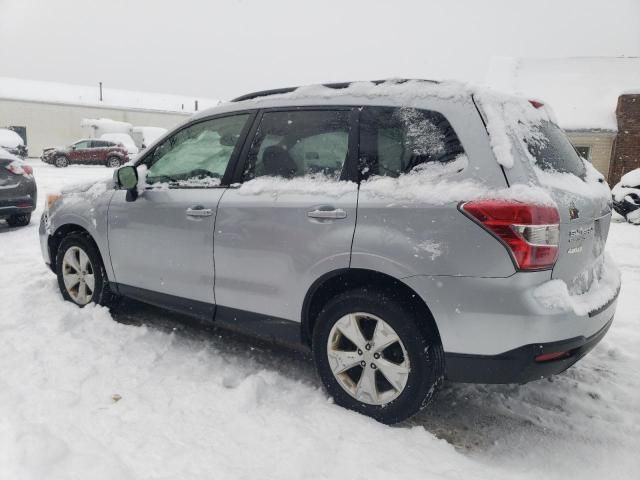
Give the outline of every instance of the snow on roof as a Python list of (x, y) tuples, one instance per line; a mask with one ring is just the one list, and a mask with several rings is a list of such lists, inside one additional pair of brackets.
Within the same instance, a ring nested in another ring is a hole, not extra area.
[(529, 58), (493, 57), (484, 82), (490, 87), (499, 90), (542, 100), (551, 106), (561, 127), (568, 130), (588, 130), (599, 129), (617, 131), (617, 124), (615, 112), (618, 98), (622, 93), (640, 93), (640, 58), (608, 57)]
[(52, 103), (89, 106), (97, 106), (121, 109), (132, 109), (161, 111), (190, 114), (195, 111), (195, 101), (198, 100), (198, 110), (208, 108), (218, 104), (219, 100), (183, 96), (116, 89), (103, 86), (103, 101), (99, 100), (99, 85), (88, 86), (20, 79), (9, 77), (0, 77), (0, 98), (16, 100), (37, 101)]

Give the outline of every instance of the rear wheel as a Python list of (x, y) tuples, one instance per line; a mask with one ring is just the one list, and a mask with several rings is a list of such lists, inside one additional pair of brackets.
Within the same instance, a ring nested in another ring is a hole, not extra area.
[(61, 155), (57, 157), (56, 158), (54, 162), (54, 163), (56, 167), (61, 168), (67, 167), (69, 164), (69, 160), (66, 156), (62, 155)]
[(113, 168), (117, 168), (121, 166), (122, 162), (121, 161), (118, 157), (112, 156), (114, 157), (109, 157), (107, 160), (107, 167)]
[(75, 232), (67, 235), (60, 243), (56, 257), (56, 269), (58, 280), (58, 284), (64, 299), (82, 307), (92, 302), (103, 305), (110, 305), (114, 297), (109, 288), (107, 276), (97, 247), (89, 235), (81, 232)]
[(18, 214), (10, 216), (6, 220), (10, 227), (20, 227), (28, 225), (30, 223), (31, 215), (30, 213), (26, 214)]
[(379, 291), (360, 289), (346, 292), (329, 301), (319, 314), (313, 334), (313, 355), (320, 376), (327, 390), (337, 404), (372, 417), (384, 423), (397, 423), (415, 414), (427, 405), (444, 374), (444, 354), (437, 334), (419, 326), (419, 322), (424, 321), (402, 301)]

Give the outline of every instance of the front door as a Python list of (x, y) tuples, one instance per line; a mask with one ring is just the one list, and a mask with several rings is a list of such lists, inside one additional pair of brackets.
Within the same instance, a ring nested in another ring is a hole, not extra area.
[(74, 144), (72, 149), (69, 154), (70, 163), (82, 164), (87, 162), (91, 151), (91, 140), (84, 140)]
[(201, 121), (185, 127), (169, 137), (141, 159), (137, 167), (142, 178), (146, 175), (146, 183), (136, 201), (127, 201), (125, 191), (116, 191), (109, 207), (109, 251), (116, 280), (123, 293), (196, 313), (213, 312), (214, 294), (213, 233), (218, 203), (225, 190), (225, 173), (237, 153), (239, 142), (252, 115), (245, 113)]
[[(350, 253), (356, 218), (357, 184), (347, 180), (350, 162), (357, 146), (352, 127), (354, 112), (349, 108), (330, 110), (284, 110), (264, 112), (251, 142), (245, 147), (243, 169), (237, 173), (242, 186), (229, 188), (221, 198), (215, 230), (216, 298), (218, 308), (215, 319), (236, 318), (236, 311), (243, 310), (278, 319), (299, 321), (305, 294), (313, 282), (325, 273), (349, 267)], [(237, 315), (238, 322), (242, 322), (242, 315)]]

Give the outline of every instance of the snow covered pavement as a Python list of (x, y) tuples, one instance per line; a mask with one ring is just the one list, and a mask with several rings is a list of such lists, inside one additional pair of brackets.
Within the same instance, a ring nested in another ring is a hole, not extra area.
[(640, 478), (640, 228), (623, 223), (613, 223), (607, 247), (622, 271), (623, 281), (617, 316), (607, 336), (588, 357), (560, 376), (522, 386), (445, 385), (428, 411), (402, 425), (389, 427), (331, 404), (316, 378), (310, 358), (219, 331), (206, 331), (178, 323), (175, 316), (134, 303), (128, 312), (115, 315), (126, 324), (115, 322), (108, 310), (96, 306), (79, 309), (61, 299), (54, 276), (42, 263), (36, 230), (46, 192), (58, 190), (65, 184), (109, 178), (112, 172), (104, 167), (72, 167), (60, 169), (32, 161), (39, 187), (40, 205), (29, 228), (11, 229), (0, 222), (0, 479), (296, 479), (330, 478), (481, 479)]

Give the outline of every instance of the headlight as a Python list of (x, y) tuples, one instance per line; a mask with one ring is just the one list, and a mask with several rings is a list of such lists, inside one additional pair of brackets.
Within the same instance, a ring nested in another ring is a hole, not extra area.
[(51, 206), (62, 196), (58, 193), (56, 194), (48, 194), (46, 198), (46, 200), (47, 208), (51, 208)]

